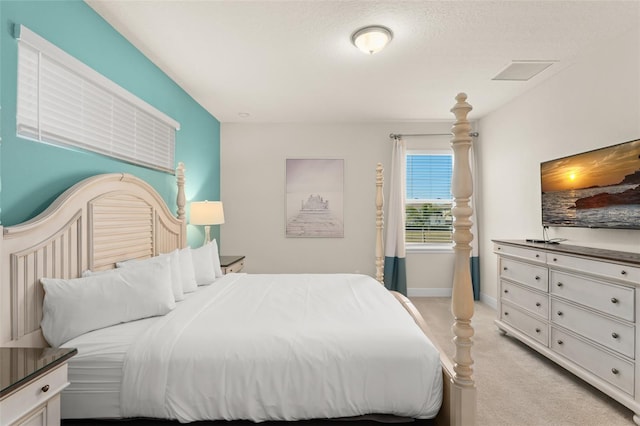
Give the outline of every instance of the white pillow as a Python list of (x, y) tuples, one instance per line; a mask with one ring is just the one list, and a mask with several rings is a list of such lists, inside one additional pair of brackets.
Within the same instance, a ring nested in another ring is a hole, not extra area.
[(41, 326), (45, 338), (52, 347), (57, 347), (71, 339), (87, 332), (112, 325), (148, 317), (166, 314), (176, 306), (170, 280), (169, 259), (161, 262), (151, 262), (115, 270), (113, 273), (97, 274), (85, 278), (67, 279), (41, 278), (45, 293)]
[(209, 285), (215, 281), (216, 277), (214, 266), (211, 255), (210, 243), (201, 247), (195, 249), (191, 249), (192, 260), (196, 281), (198, 285)]
[(168, 257), (170, 261), (172, 286), (174, 294), (175, 300), (178, 301), (184, 300), (185, 296), (184, 295), (182, 274), (181, 267), (181, 260), (178, 248), (175, 250), (166, 254), (162, 254), (158, 257)]
[(140, 260), (134, 259), (116, 263), (117, 268), (127, 267), (144, 264), (148, 262), (153, 262), (168, 258), (169, 260), (171, 283), (175, 301), (179, 301), (184, 300), (184, 295), (181, 274), (179, 254), (178, 254), (177, 250), (168, 254), (162, 254), (158, 256)]
[(183, 292), (186, 293), (192, 292), (197, 290), (197, 285), (192, 257), (191, 249), (188, 247), (179, 250), (180, 267), (182, 278)]
[(214, 267), (214, 272), (215, 270), (216, 277), (222, 277), (223, 275), (220, 262), (219, 251), (216, 239), (212, 239), (214, 240), (209, 244), (210, 246), (211, 254)]

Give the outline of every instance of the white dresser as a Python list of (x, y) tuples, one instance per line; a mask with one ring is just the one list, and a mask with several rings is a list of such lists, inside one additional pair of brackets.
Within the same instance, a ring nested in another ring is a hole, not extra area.
[(635, 362), (640, 353), (640, 322), (638, 318), (640, 306), (640, 254), (560, 244), (540, 244), (508, 240), (494, 240), (494, 250), (498, 257), (499, 279), (498, 318), (495, 322), (500, 330), (517, 338), (634, 411), (634, 421), (640, 425), (640, 362)]

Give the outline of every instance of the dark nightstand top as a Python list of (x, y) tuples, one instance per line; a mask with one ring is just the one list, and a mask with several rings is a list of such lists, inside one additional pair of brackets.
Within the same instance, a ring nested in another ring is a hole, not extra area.
[(0, 398), (2, 398), (29, 381), (33, 378), (39, 376), (63, 363), (77, 353), (77, 349), (73, 348), (0, 348)]
[(245, 258), (245, 256), (243, 255), (230, 255), (226, 256), (220, 256), (220, 263), (223, 268), (227, 267)]

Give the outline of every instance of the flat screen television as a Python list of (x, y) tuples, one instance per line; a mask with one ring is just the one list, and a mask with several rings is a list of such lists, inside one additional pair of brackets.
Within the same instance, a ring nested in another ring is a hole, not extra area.
[(541, 163), (542, 217), (543, 226), (601, 228), (640, 229), (640, 138), (631, 141)]

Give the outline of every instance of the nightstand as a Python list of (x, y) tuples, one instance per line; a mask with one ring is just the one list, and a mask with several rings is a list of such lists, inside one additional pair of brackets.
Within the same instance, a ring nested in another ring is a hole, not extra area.
[(241, 271), (244, 265), (245, 256), (233, 255), (235, 256), (220, 256), (221, 267), (223, 274), (234, 273)]
[(60, 392), (68, 386), (67, 369), (67, 360), (77, 353), (76, 348), (0, 348), (0, 425), (21, 426), (60, 426)]

